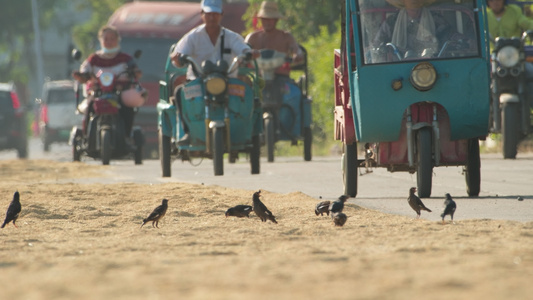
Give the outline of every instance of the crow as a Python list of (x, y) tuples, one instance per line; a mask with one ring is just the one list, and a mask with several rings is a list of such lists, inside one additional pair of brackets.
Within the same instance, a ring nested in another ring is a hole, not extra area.
[(417, 219), (420, 218), (421, 212), (421, 210), (425, 210), (429, 212), (431, 212), (431, 210), (426, 207), (418, 196), (415, 195), (416, 189), (415, 187), (411, 187), (409, 191), (409, 193), (408, 202), (411, 207), (417, 214)]
[(259, 218), (260, 218), (262, 222), (266, 222), (267, 219), (277, 224), (278, 223), (275, 218), (275, 217), (260, 200), (260, 197), (261, 189), (253, 194), (253, 210)]
[(445, 194), (446, 200), (445, 198), (444, 206), (445, 206), (442, 214), (441, 215), (443, 224), (445, 223), (444, 219), (446, 215), (450, 215), (452, 223), (453, 223), (453, 218), (456, 208), (456, 204), (454, 200), (452, 199), (450, 194), (448, 193)]
[(338, 199), (330, 204), (329, 209), (330, 213), (332, 213), (332, 219), (334, 213), (342, 212), (344, 207), (344, 202), (346, 202), (349, 197), (346, 195), (341, 195)]
[(326, 213), (329, 217), (329, 211), (330, 201), (322, 201), (316, 204), (315, 213), (317, 216), (319, 215), (323, 216), (323, 213)]
[(5, 219), (3, 223), (0, 227), (0, 228), (4, 228), (8, 223), (12, 221), (14, 226), (18, 228), (15, 223), (18, 218), (21, 211), (20, 196), (18, 191), (17, 190), (14, 194), (13, 199), (9, 206), (7, 210)]
[(145, 219), (143, 219), (143, 224), (142, 222), (141, 228), (148, 222), (152, 221), (152, 227), (156, 227), (159, 228), (158, 223), (161, 218), (165, 216), (168, 206), (168, 201), (167, 199), (163, 199), (161, 205), (155, 208), (151, 214)]
[(227, 217), (230, 216), (234, 216), (240, 218), (246, 217), (250, 218), (249, 217), (250, 212), (252, 212), (252, 206), (248, 205), (237, 205), (237, 206), (229, 208), (225, 213), (226, 218)]

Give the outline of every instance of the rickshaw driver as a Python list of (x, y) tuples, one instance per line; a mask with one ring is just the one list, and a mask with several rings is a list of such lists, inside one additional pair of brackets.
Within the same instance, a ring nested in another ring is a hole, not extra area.
[[(432, 57), (439, 52), (439, 39), (448, 35), (451, 31), (451, 27), (439, 14), (432, 14), (426, 6), (435, 0), (385, 0), (390, 4), (395, 6), (401, 8), (398, 13), (389, 17), (382, 23), (378, 32), (373, 42), (374, 49), (386, 48), (385, 44), (389, 42), (396, 46), (401, 53), (403, 58), (409, 58)], [(380, 56), (379, 50), (373, 53), (379, 57), (373, 58), (374, 62), (381, 62), (387, 60)]]
[[(181, 38), (170, 55), (173, 64), (177, 67), (182, 67), (184, 62), (180, 61), (183, 55), (188, 55), (196, 61), (201, 62), (209, 60), (214, 63), (223, 58), (230, 64), (232, 59), (236, 56), (253, 50), (245, 43), (241, 35), (221, 26), (221, 22), (223, 14), (222, 4), (222, 0), (202, 0), (201, 7), (202, 11), (201, 15), (203, 23), (190, 31)], [(185, 122), (181, 121), (185, 134), (178, 142), (179, 145), (187, 145), (190, 141), (189, 130)], [(175, 93), (178, 108), (178, 112), (182, 121), (181, 101), (180, 92)], [(194, 80), (196, 77), (190, 65), (187, 72), (187, 80)], [(252, 52), (254, 57), (258, 57), (259, 52)], [(236, 78), (236, 72), (229, 75)]]

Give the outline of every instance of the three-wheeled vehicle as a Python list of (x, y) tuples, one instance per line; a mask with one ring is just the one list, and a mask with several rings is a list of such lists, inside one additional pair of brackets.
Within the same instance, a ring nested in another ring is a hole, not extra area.
[[(357, 195), (358, 167), (385, 167), (391, 172), (402, 171), (416, 174), (419, 197), (431, 197), (433, 168), (443, 166), (463, 166), (468, 196), (477, 196), (480, 191), (480, 168), (479, 139), (484, 139), (488, 132), (490, 70), (488, 44), (486, 32), (485, 0), (345, 0), (342, 16), (342, 48), (335, 51), (334, 75), (335, 85), (335, 138), (343, 142), (342, 164), (343, 168), (344, 192), (353, 197)], [(365, 145), (363, 159), (358, 159), (358, 143)]]
[[(160, 81), (160, 101), (157, 106), (158, 112), (159, 136), (159, 153), (163, 177), (171, 177), (171, 160), (178, 158), (184, 161), (189, 161), (193, 158), (212, 158), (214, 168), (214, 175), (224, 175), (224, 169), (223, 160), (226, 153), (230, 163), (234, 163), (238, 159), (239, 153), (246, 153), (249, 157), (252, 174), (260, 174), (260, 135), (263, 129), (257, 66), (251, 68), (247, 66), (252, 56), (244, 54), (236, 57), (229, 66), (224, 60), (214, 63), (207, 61), (201, 65), (189, 56), (182, 57), (184, 63), (191, 65), (198, 77), (188, 82), (183, 79), (187, 68), (176, 68), (168, 58), (165, 70), (166, 81)], [(233, 71), (238, 71), (238, 77), (229, 76)], [(188, 134), (188, 143), (182, 143), (183, 139)], [(175, 44), (169, 49), (171, 53)]]
[[(312, 137), (311, 124), (312, 120), (311, 111), (311, 100), (308, 96), (308, 78), (307, 55), (306, 49), (300, 45), (300, 48), (304, 54), (303, 62), (298, 64), (291, 64), (291, 62), (284, 53), (269, 49), (265, 49), (261, 50), (261, 55), (257, 59), (257, 63), (265, 83), (262, 94), (262, 100), (264, 127), (264, 143), (266, 147), (267, 157), (268, 162), (274, 162), (274, 150), (276, 141), (290, 141), (292, 145), (297, 145), (299, 140), (303, 140), (304, 150), (304, 161), (310, 161), (312, 157), (311, 149), (312, 143)], [(296, 82), (288, 76), (274, 73), (279, 67), (289, 68), (293, 71), (302, 73)]]

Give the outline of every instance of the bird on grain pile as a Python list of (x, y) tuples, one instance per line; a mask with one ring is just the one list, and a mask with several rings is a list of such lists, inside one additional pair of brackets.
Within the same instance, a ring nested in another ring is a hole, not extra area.
[(269, 211), (265, 205), (264, 205), (260, 199), (260, 197), (261, 189), (253, 194), (253, 210), (259, 218), (260, 218), (262, 222), (266, 222), (267, 219), (277, 224), (278, 223), (275, 218), (271, 211)]
[(326, 213), (329, 217), (329, 207), (331, 202), (329, 201), (322, 201), (317, 204), (315, 209), (315, 213), (317, 216), (319, 215), (323, 216), (323, 213)]
[(338, 199), (330, 204), (329, 209), (330, 213), (332, 214), (332, 218), (333, 218), (333, 214), (336, 213), (342, 212), (344, 207), (344, 203), (347, 201), (348, 197), (347, 195), (341, 195)]
[(347, 221), (347, 217), (346, 214), (342, 213), (343, 212), (340, 212), (332, 214), (332, 218), (335, 225), (336, 226), (342, 227), (346, 222)]
[(230, 216), (234, 216), (239, 218), (248, 217), (249, 219), (249, 214), (251, 213), (253, 209), (252, 206), (248, 205), (237, 205), (237, 206), (229, 208), (225, 213), (226, 218), (227, 217)]
[(13, 199), (8, 208), (6, 212), (6, 216), (4, 221), (0, 228), (4, 228), (8, 223), (12, 221), (14, 226), (18, 228), (15, 223), (18, 218), (21, 211), (20, 196), (18, 191), (17, 190), (14, 194)]
[(427, 210), (425, 211), (431, 212), (431, 210), (426, 207), (421, 200), (416, 194), (415, 196), (416, 189), (415, 187), (411, 187), (409, 191), (409, 193), (408, 202), (411, 207), (417, 214), (417, 219), (420, 218), (421, 212), (421, 210)]
[(456, 209), (456, 204), (454, 200), (452, 199), (450, 194), (446, 192), (445, 196), (444, 209), (442, 214), (441, 215), (443, 224), (445, 223), (444, 219), (446, 215), (450, 215), (452, 223), (453, 223), (453, 219), (454, 213)]
[(143, 219), (143, 224), (142, 222), (141, 228), (148, 222), (152, 221), (152, 227), (156, 227), (159, 228), (158, 225), (159, 220), (165, 216), (168, 206), (168, 200), (163, 198), (162, 203), (162, 204), (155, 208), (149, 216), (145, 219)]

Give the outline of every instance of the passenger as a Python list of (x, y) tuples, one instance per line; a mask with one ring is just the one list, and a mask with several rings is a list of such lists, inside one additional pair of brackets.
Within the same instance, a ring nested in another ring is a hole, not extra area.
[[(182, 55), (187, 55), (196, 61), (200, 63), (208, 60), (214, 63), (221, 59), (226, 60), (230, 64), (234, 57), (252, 50), (244, 41), (242, 36), (232, 31), (221, 26), (221, 22), (223, 14), (222, 0), (202, 0), (201, 7), (202, 11), (201, 15), (203, 23), (190, 31), (181, 38), (170, 55), (173, 64), (178, 67), (183, 67), (181, 60)], [(189, 130), (185, 122), (181, 121), (185, 134), (177, 143), (181, 145), (187, 145), (190, 141)], [(190, 65), (187, 72), (187, 80), (194, 80), (196, 77)], [(176, 97), (180, 118), (182, 120), (181, 103), (178, 91)]]

